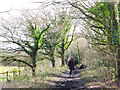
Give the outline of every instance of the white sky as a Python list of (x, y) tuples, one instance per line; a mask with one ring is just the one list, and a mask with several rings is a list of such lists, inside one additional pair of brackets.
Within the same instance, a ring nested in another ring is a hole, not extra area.
[[(0, 0), (0, 18), (8, 18), (9, 16), (9, 14), (17, 16), (20, 14), (19, 10), (32, 9), (36, 9), (40, 8), (41, 4), (42, 3), (32, 3), (35, 2), (47, 2), (51, 0)], [(11, 12), (6, 12), (6, 11), (10, 11)]]
[(31, 9), (39, 7), (40, 5), (41, 4), (31, 3), (36, 1), (37, 2), (46, 1), (44, 0), (0, 0), (0, 12), (5, 11), (12, 9), (18, 9), (29, 8), (33, 8)]

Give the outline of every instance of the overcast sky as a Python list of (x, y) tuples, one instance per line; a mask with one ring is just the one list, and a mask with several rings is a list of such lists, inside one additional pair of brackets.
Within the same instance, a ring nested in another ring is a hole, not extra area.
[[(34, 9), (32, 8), (36, 8), (40, 6), (40, 3), (36, 4), (37, 3), (31, 3), (33, 2), (37, 2), (46, 1), (44, 0), (0, 0), (0, 12), (5, 11), (12, 9), (19, 9), (30, 8)], [(48, 1), (49, 0), (47, 0), (47, 1)]]
[[(0, 0), (0, 18), (5, 18), (9, 17), (9, 14), (16, 15), (14, 16), (19, 15), (19, 10), (22, 10), (25, 9), (23, 10), (28, 9), (36, 9), (40, 8), (41, 4), (42, 3), (33, 3), (36, 2), (47, 2), (52, 0)], [(11, 12), (6, 12), (9, 11)]]

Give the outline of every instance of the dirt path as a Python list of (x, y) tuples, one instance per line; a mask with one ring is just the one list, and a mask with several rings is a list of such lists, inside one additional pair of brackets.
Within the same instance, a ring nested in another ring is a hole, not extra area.
[(0, 80), (0, 90), (2, 89), (2, 87), (7, 83), (5, 82), (1, 82)]
[(56, 77), (63, 79), (59, 81), (54, 81), (55, 84), (57, 84), (53, 87), (58, 88), (65, 88), (78, 89), (84, 89), (88, 87), (86, 87), (86, 83), (87, 83), (89, 82), (85, 80), (87, 79), (83, 78), (82, 79), (82, 75), (81, 77), (80, 74), (82, 70), (75, 70), (74, 73), (73, 77), (69, 77), (69, 70), (67, 70), (67, 71), (62, 73), (61, 75), (57, 75)]
[[(86, 84), (87, 84), (92, 81), (90, 80), (92, 79), (83, 77), (79, 74), (84, 70), (79, 70), (79, 69), (74, 71), (74, 73), (73, 77), (70, 77), (69, 74), (69, 69), (66, 70), (66, 71), (61, 74), (52, 74), (49, 76), (53, 78), (49, 80), (48, 79), (48, 84), (53, 83), (55, 84), (49, 86), (51, 87), (48, 88), (66, 88), (75, 89), (79, 89), (86, 90), (87, 86), (86, 88)], [(36, 87), (32, 86), (34, 88), (38, 87), (38, 88), (41, 86), (36, 86), (36, 83), (35, 86)], [(38, 81), (38, 83), (37, 81), (38, 85), (42, 84)], [(1, 86), (0, 89), (2, 88)]]

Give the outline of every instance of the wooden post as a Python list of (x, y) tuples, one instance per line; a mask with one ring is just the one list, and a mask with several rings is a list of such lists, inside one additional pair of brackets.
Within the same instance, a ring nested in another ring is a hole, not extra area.
[(21, 72), (20, 71), (20, 61), (18, 65), (19, 74), (19, 76)]
[(6, 72), (7, 84), (9, 81), (8, 77), (9, 73), (8, 71)]
[(20, 68), (19, 70), (19, 76), (21, 73)]
[(13, 69), (13, 81), (15, 78), (15, 71)]

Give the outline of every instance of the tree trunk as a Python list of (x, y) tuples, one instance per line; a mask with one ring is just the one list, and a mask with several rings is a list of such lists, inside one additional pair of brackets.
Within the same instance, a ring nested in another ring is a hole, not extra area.
[(54, 56), (51, 56), (52, 67), (54, 68), (55, 66), (55, 61)]
[(120, 46), (119, 44), (118, 51), (118, 60), (117, 64), (118, 74), (117, 79), (118, 77), (118, 84), (120, 87), (119, 83), (120, 85)]
[(61, 56), (62, 65), (60, 66), (64, 66), (65, 65), (65, 61), (64, 54), (63, 52)]
[[(111, 6), (111, 20), (112, 20), (111, 35), (112, 36), (112, 44), (116, 46), (114, 46), (114, 50), (116, 50), (117, 51), (117, 57), (118, 59), (117, 59), (117, 69), (118, 71), (117, 71), (118, 75), (117, 74), (118, 84), (120, 86), (119, 84), (120, 84), (120, 45), (119, 45), (119, 27), (118, 26), (120, 24), (120, 22), (117, 23), (116, 17), (115, 17), (115, 9), (114, 8), (115, 8), (115, 3), (110, 3), (110, 6)], [(119, 18), (120, 18), (120, 15), (119, 15)], [(119, 11), (120, 9), (118, 8)], [(119, 24), (118, 24), (119, 23)]]
[(62, 63), (61, 66), (64, 66), (65, 64), (65, 57), (64, 59), (65, 55), (65, 52), (64, 45), (65, 47), (64, 42), (64, 38), (62, 41), (62, 50), (61, 59)]
[[(118, 80), (118, 83), (120, 83), (120, 45), (118, 47), (118, 59), (117, 66), (118, 72), (117, 70), (118, 74), (118, 78), (117, 76)], [(118, 25), (120, 26), (120, 2), (118, 5), (119, 16), (119, 20)], [(120, 29), (120, 27), (118, 27), (119, 31)], [(120, 31), (119, 34), (117, 35), (120, 35)], [(120, 43), (120, 39), (119, 42)], [(119, 36), (119, 38), (120, 38), (120, 37)]]
[(55, 62), (56, 61), (52, 60), (52, 65), (53, 69), (55, 66)]
[(53, 69), (55, 66), (55, 61), (54, 54), (54, 50), (53, 52), (50, 56)]
[(78, 64), (80, 64), (81, 59), (80, 55), (80, 51), (79, 46), (77, 41), (77, 45), (78, 53)]
[(33, 62), (32, 72), (33, 76), (36, 76), (36, 62), (37, 64), (36, 58), (36, 54), (33, 54), (32, 57), (32, 64)]
[(34, 78), (36, 75), (36, 70), (35, 69), (37, 68), (33, 67), (32, 70), (32, 74)]

